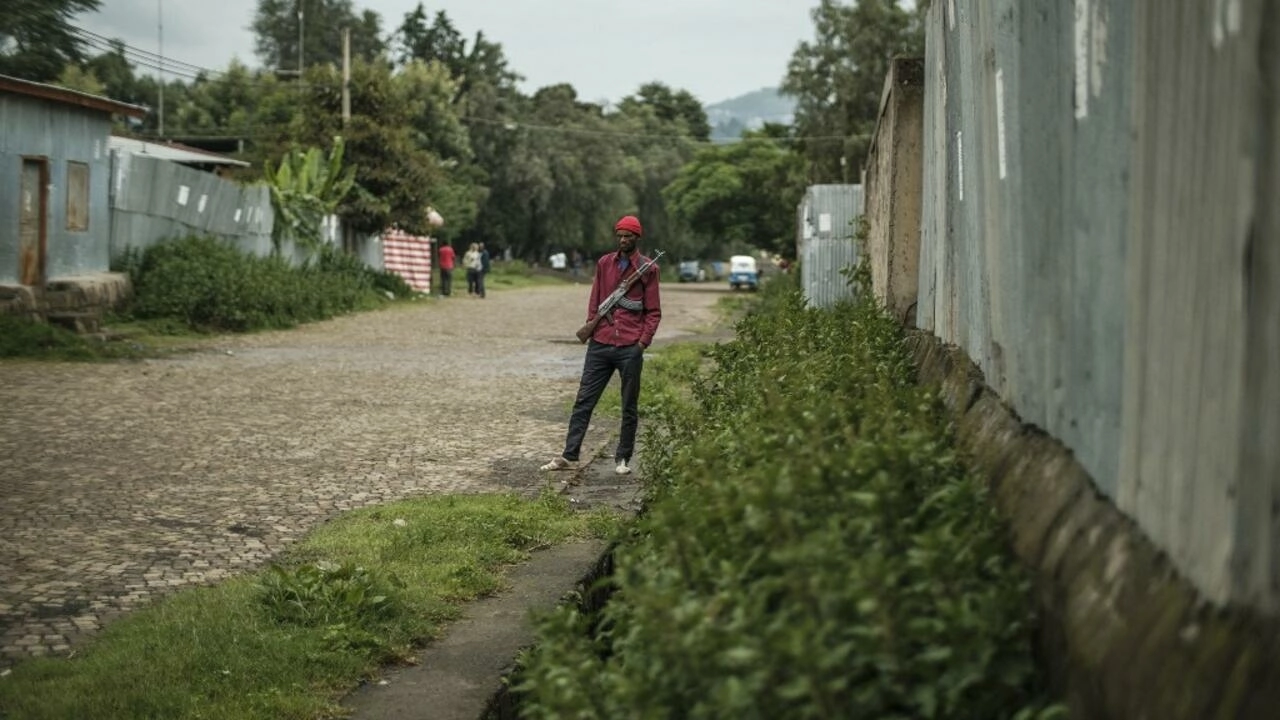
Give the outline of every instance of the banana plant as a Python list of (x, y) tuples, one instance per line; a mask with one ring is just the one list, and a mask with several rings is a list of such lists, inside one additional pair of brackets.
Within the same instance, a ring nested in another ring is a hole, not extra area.
[(323, 241), (321, 225), (325, 217), (334, 213), (348, 195), (361, 190), (355, 180), (355, 167), (343, 167), (344, 143), (342, 137), (337, 136), (329, 153), (313, 146), (305, 151), (294, 146), (274, 168), (269, 160), (265, 165), (265, 175), (275, 216), (272, 231), (272, 237), (276, 252), (280, 252), (284, 241), (290, 239), (313, 256), (318, 251)]

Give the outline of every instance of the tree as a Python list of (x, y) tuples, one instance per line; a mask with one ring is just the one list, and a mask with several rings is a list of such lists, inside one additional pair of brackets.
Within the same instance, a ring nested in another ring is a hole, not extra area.
[(101, 81), (104, 93), (109, 97), (124, 102), (136, 104), (150, 104), (150, 98), (144, 96), (133, 66), (125, 55), (125, 46), (120, 40), (112, 40), (110, 44), (111, 49), (88, 60), (85, 64), (85, 69)]
[(91, 71), (87, 71), (75, 64), (68, 64), (57, 80), (55, 84), (77, 91), (95, 95), (104, 95), (104, 85)]
[(304, 66), (331, 64), (342, 67), (342, 28), (351, 28), (351, 57), (372, 60), (386, 50), (381, 35), (381, 17), (375, 12), (368, 9), (357, 15), (350, 0), (258, 0), (257, 10), (251, 28), (255, 35), (256, 52), (266, 66), (275, 70), (298, 71), (299, 27), (301, 23)]
[(822, 0), (812, 12), (817, 38), (812, 42), (802, 42), (793, 53), (781, 90), (797, 99), (795, 126), (801, 140), (801, 151), (809, 162), (810, 182), (848, 182), (863, 165), (877, 118), (884, 79), (894, 55), (918, 55), (923, 53), (923, 33), (920, 16), (900, 7), (896, 0), (856, 0), (849, 6), (837, 0)]
[(636, 105), (645, 105), (651, 107), (659, 119), (673, 126), (683, 134), (704, 142), (709, 140), (711, 129), (703, 105), (692, 94), (685, 90), (673, 90), (661, 82), (651, 82), (641, 86), (635, 94), (623, 99), (619, 107), (624, 113)]
[(323, 242), (321, 227), (323, 219), (336, 211), (343, 200), (359, 188), (355, 185), (355, 169), (343, 165), (344, 143), (338, 136), (328, 154), (314, 146), (305, 152), (297, 148), (291, 149), (276, 167), (266, 163), (265, 173), (275, 220), (271, 229), (276, 253), (282, 252), (284, 240), (292, 240), (312, 256), (319, 251)]
[(672, 214), (699, 234), (718, 255), (728, 247), (745, 248), (750, 247), (785, 253), (791, 249), (794, 238), (795, 208), (804, 190), (803, 160), (789, 145), (783, 130), (777, 126), (767, 126), (763, 130), (747, 133), (742, 141), (728, 145), (708, 147), (700, 151), (692, 162), (685, 166), (663, 193)]
[(78, 13), (96, 11), (100, 5), (100, 0), (6, 0), (5, 7), (0, 14), (0, 73), (40, 82), (56, 80), (70, 63), (79, 64), (84, 60), (85, 44), (69, 21)]
[(436, 186), (431, 189), (431, 204), (446, 218), (446, 224), (432, 233), (451, 241), (471, 227), (476, 218), (479, 205), (487, 194), (483, 187), (484, 173), (474, 165), (468, 134), (452, 103), (456, 93), (456, 84), (445, 65), (438, 61), (427, 63), (412, 59), (392, 80), (407, 107), (415, 144), (433, 154), (445, 171)]
[(414, 10), (407, 14), (396, 34), (399, 46), (398, 59), (402, 65), (415, 60), (427, 62), (436, 61), (444, 64), (453, 78), (460, 79), (466, 74), (466, 42), (443, 10), (437, 12), (434, 19), (429, 25), (426, 21), (426, 14), (423, 4), (419, 3)]
[(440, 160), (416, 141), (413, 125), (414, 106), (403, 87), (395, 82), (388, 61), (353, 61), (351, 76), (351, 118), (347, 126), (342, 126), (342, 76), (339, 70), (331, 66), (312, 66), (304, 76), (305, 88), (300, 110), (294, 125), (294, 134), (300, 144), (325, 147), (333, 137), (341, 135), (345, 143), (345, 161), (355, 168), (357, 184), (367, 192), (349, 194), (339, 208), (339, 215), (357, 231), (375, 233), (395, 225), (411, 233), (428, 234), (427, 207), (436, 203), (435, 192), (446, 180)]

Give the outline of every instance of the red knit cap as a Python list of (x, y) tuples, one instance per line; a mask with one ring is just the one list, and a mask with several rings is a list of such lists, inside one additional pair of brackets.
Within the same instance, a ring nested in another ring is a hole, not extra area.
[(628, 215), (621, 218), (615, 225), (615, 231), (626, 231), (634, 234), (637, 236), (643, 236), (642, 229), (639, 219), (634, 216)]

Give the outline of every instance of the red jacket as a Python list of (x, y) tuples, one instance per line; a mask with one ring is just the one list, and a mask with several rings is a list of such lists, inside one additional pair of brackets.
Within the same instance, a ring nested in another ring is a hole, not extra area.
[[(643, 302), (643, 309), (637, 312), (616, 306), (609, 317), (598, 324), (593, 335), (594, 341), (615, 346), (627, 346), (639, 342), (646, 346), (651, 345), (661, 318), (658, 264), (653, 264), (641, 278), (630, 287), (625, 297)], [(599, 306), (621, 283), (622, 278), (631, 275), (637, 267), (648, 259), (637, 252), (632, 255), (625, 271), (619, 267), (620, 253), (615, 251), (606, 254), (598, 260), (588, 306), (588, 322), (594, 319)]]
[(441, 270), (454, 270), (456, 255), (454, 249), (448, 244), (442, 244), (439, 248), (439, 261)]

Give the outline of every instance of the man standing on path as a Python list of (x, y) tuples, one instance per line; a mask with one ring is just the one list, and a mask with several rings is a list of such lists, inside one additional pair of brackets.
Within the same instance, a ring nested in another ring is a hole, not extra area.
[(439, 264), (441, 275), (441, 295), (446, 297), (451, 295), (452, 281), (452, 276), (456, 261), (456, 253), (450, 244), (446, 242), (442, 242), (439, 248)]
[[(638, 422), (638, 404), (644, 352), (652, 342), (660, 321), (659, 268), (654, 263), (629, 289), (610, 314), (599, 323), (589, 341), (577, 396), (571, 414), (564, 452), (540, 468), (545, 471), (568, 469), (576, 465), (593, 410), (616, 369), (621, 377), (622, 417), (620, 438), (615, 453), (616, 473), (622, 475), (630, 473)], [(595, 319), (600, 304), (632, 273), (648, 260), (637, 251), (643, 228), (636, 217), (629, 215), (618, 220), (614, 230), (619, 250), (603, 255), (598, 261), (588, 304), (588, 323)]]

